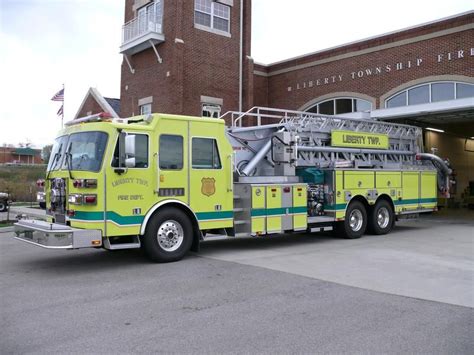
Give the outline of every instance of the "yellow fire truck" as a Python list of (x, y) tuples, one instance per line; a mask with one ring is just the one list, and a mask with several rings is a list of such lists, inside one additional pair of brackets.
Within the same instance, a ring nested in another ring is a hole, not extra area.
[(231, 123), (227, 128), (223, 119), (157, 114), (115, 120), (105, 113), (70, 121), (55, 140), (44, 183), (48, 221), (24, 219), (15, 224), (16, 239), (50, 249), (106, 248), (112, 250), (142, 247), (151, 261), (166, 262), (179, 260), (190, 250), (198, 251), (201, 241), (216, 234), (231, 237), (264, 236), (277, 233), (311, 232), (332, 229), (338, 234), (347, 238), (360, 238), (366, 231), (376, 234), (388, 234), (397, 219), (437, 210), (437, 189), (448, 193), (450, 169), (443, 160), (434, 155), (422, 153), (422, 133), (420, 128), (400, 124), (257, 107), (244, 113), (228, 112), (222, 117)]

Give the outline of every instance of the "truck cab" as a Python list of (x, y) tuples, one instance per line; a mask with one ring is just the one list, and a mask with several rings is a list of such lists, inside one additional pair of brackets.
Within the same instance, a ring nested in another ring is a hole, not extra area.
[[(61, 131), (55, 141), (47, 170), (44, 189), (46, 204), (47, 222), (33, 221), (19, 221), (17, 228), (17, 238), (45, 247), (57, 247), (69, 249), (88, 247), (104, 247), (108, 249), (139, 248), (147, 234), (152, 235), (146, 249), (152, 259), (169, 261), (182, 256), (182, 248), (185, 252), (192, 246), (197, 247), (203, 232), (233, 227), (233, 203), (232, 148), (226, 138), (224, 120), (157, 114), (126, 119), (111, 119), (104, 115), (96, 115), (77, 120)], [(48, 229), (60, 231), (55, 234), (46, 232)], [(162, 222), (161, 215), (168, 216)]]

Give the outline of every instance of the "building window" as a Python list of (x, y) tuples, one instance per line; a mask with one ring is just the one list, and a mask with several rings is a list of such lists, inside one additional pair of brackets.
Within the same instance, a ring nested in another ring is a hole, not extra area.
[(356, 98), (346, 97), (341, 97), (343, 98), (338, 98), (322, 101), (314, 105), (305, 111), (315, 113), (326, 115), (331, 115), (358, 112), (370, 111), (372, 108), (372, 103), (366, 100)]
[(474, 84), (454, 82), (447, 82), (444, 81), (440, 82), (435, 82), (419, 85), (405, 89), (393, 95), (386, 100), (385, 107), (388, 108), (400, 107), (410, 105), (423, 104), (451, 100), (474, 97)]
[(139, 106), (140, 110), (140, 115), (147, 115), (152, 113), (152, 107), (151, 103), (147, 103), (149, 104), (146, 104)]
[(203, 103), (202, 106), (202, 117), (219, 118), (221, 113), (221, 105)]
[(192, 169), (221, 169), (221, 163), (218, 150), (217, 143), (215, 139), (205, 138), (192, 138)]
[(159, 141), (159, 161), (160, 169), (167, 170), (181, 170), (183, 167), (183, 137), (176, 135), (161, 135)]
[(230, 33), (230, 7), (226, 5), (210, 0), (195, 0), (195, 24), (197, 25), (206, 27), (210, 29), (226, 33)]

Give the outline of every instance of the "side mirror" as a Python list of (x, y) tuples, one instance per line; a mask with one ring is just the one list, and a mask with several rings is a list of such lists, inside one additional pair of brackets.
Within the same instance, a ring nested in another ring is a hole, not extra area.
[(136, 136), (135, 134), (125, 135), (125, 154), (128, 158), (129, 156), (134, 157), (136, 152)]
[(136, 161), (135, 157), (131, 158), (126, 158), (125, 161), (125, 166), (128, 168), (134, 168), (136, 165)]
[(134, 168), (136, 165), (136, 161), (135, 157), (136, 151), (136, 135), (134, 134), (129, 134), (131, 135), (126, 135), (125, 140), (125, 166), (128, 168)]
[(113, 169), (118, 175), (125, 173), (127, 168), (134, 168), (136, 165), (135, 152), (136, 154), (136, 134), (127, 134), (124, 132), (120, 132), (119, 139), (119, 143), (118, 168)]

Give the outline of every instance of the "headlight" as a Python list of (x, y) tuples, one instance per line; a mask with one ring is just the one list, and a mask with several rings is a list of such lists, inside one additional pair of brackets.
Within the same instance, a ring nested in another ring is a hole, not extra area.
[(81, 205), (82, 203), (82, 195), (78, 194), (70, 194), (68, 197), (68, 202), (71, 204), (77, 205)]

